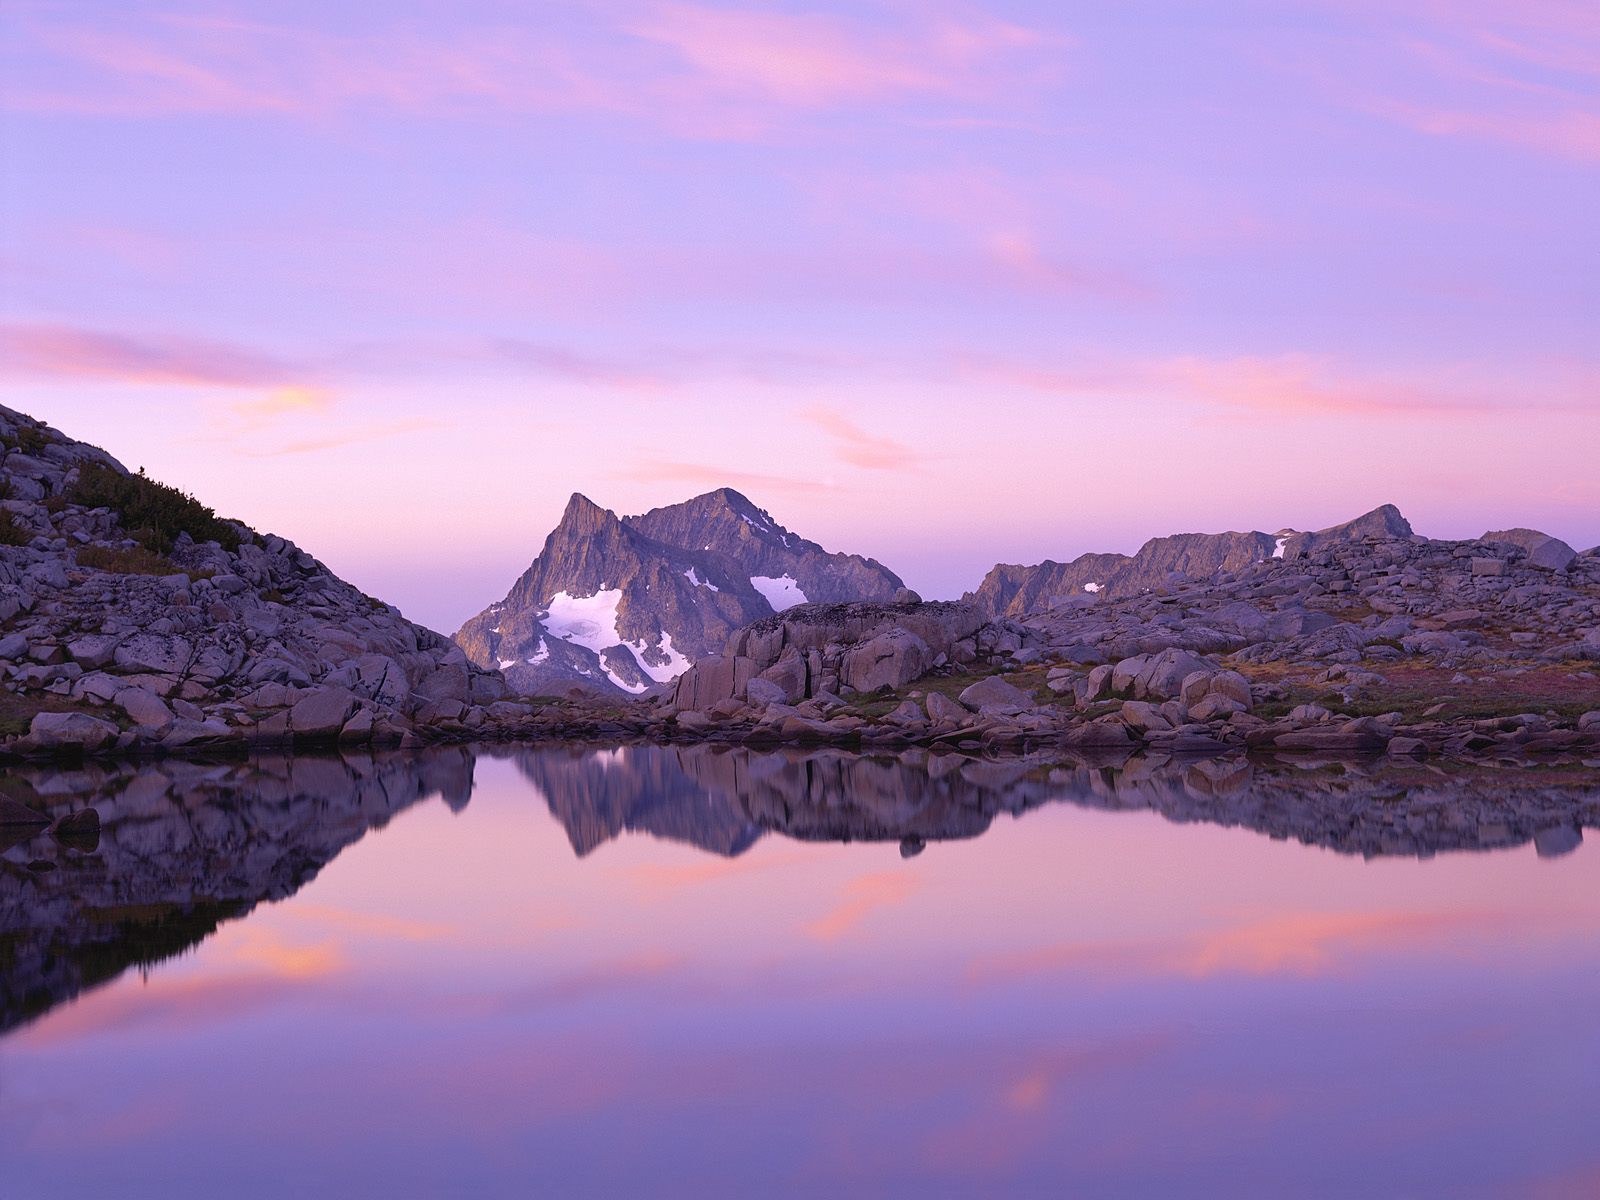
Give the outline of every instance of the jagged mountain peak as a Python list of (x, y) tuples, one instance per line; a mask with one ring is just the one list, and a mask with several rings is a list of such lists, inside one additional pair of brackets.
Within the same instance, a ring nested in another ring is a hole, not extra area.
[(784, 608), (809, 601), (886, 600), (902, 585), (897, 576), (871, 559), (829, 552), (779, 525), (767, 511), (733, 488), (723, 487), (673, 505), (622, 518), (575, 492), (541, 552), (504, 600), (470, 620), (455, 637), (474, 661), (497, 666), (524, 692), (590, 686), (639, 694), (677, 674), (694, 660), (720, 651), (733, 630)]

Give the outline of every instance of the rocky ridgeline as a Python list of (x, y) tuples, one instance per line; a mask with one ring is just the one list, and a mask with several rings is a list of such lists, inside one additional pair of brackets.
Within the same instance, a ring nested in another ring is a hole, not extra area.
[[(0, 473), (5, 543), (0, 545), (0, 716), (8, 730), (0, 751), (8, 755), (174, 753), (325, 743), (398, 743), (413, 733), (462, 732), (529, 710), (507, 703), (503, 679), (472, 665), (460, 648), (351, 586), (288, 541), (217, 519), (179, 494), (130, 474), (110, 456), (9, 409), (0, 409)], [(147, 510), (193, 521), (215, 540), (198, 540), (188, 532), (128, 526)], [(80, 486), (87, 471), (104, 493), (140, 511), (135, 519)]]

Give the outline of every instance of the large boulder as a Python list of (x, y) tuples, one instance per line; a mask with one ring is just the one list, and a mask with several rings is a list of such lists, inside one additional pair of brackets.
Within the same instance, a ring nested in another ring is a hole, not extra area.
[(841, 682), (861, 692), (871, 692), (886, 688), (899, 688), (921, 677), (931, 666), (933, 657), (926, 641), (910, 629), (896, 627), (889, 629), (857, 645), (845, 654), (840, 674)]
[(163, 699), (150, 690), (134, 687), (125, 689), (117, 694), (116, 703), (139, 727), (160, 728), (170, 725), (174, 720), (174, 714)]
[(971, 711), (1018, 711), (1033, 707), (1033, 702), (1029, 695), (999, 677), (990, 677), (975, 682), (962, 691), (958, 698), (961, 704)]
[(29, 736), (41, 749), (58, 750), (80, 750), (91, 753), (107, 748), (115, 743), (120, 733), (118, 727), (108, 722), (82, 713), (62, 712), (41, 712), (34, 716), (30, 725)]
[(357, 697), (347, 689), (336, 687), (320, 687), (303, 694), (290, 711), (290, 726), (297, 740), (335, 740), (358, 705)]

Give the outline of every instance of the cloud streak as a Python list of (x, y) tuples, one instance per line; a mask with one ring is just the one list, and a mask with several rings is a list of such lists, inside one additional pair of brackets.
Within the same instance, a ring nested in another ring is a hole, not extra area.
[(530, 28), (486, 25), (437, 31), (392, 24), (358, 36), (286, 24), (168, 15), (111, 26), (39, 21), (25, 27), (29, 67), (3, 93), (6, 105), (23, 110), (117, 117), (210, 114), (318, 119), (338, 112), (369, 109), (456, 116), (492, 111), (531, 113), (579, 112), (644, 121), (691, 137), (756, 138), (787, 114), (865, 104), (895, 105), (919, 98), (980, 103), (1017, 92), (1025, 79), (1049, 79), (1070, 40), (978, 13), (882, 14), (875, 20), (818, 12), (786, 13), (662, 0), (565, 15)]
[(801, 413), (804, 419), (827, 435), (833, 442), (835, 456), (848, 465), (871, 471), (902, 471), (918, 469), (925, 461), (925, 455), (890, 437), (869, 432), (835, 409), (816, 406)]

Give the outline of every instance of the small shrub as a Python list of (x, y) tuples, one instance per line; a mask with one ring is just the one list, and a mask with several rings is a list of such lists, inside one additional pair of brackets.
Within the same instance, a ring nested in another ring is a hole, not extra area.
[(34, 535), (32, 531), (20, 522), (14, 513), (0, 510), (0, 545), (23, 546), (29, 544)]
[(184, 569), (169, 559), (142, 547), (124, 549), (99, 546), (82, 546), (76, 552), (78, 565), (85, 568), (123, 575), (165, 576), (184, 573)]
[(127, 533), (157, 555), (171, 552), (178, 536), (187, 533), (196, 543), (215, 541), (228, 551), (237, 551), (242, 538), (234, 527), (216, 517), (214, 511), (180, 490), (147, 478), (142, 470), (136, 475), (125, 475), (96, 463), (81, 467), (77, 480), (67, 492), (68, 501), (86, 508), (107, 508), (115, 512)]
[(40, 428), (28, 425), (19, 425), (13, 437), (6, 440), (6, 448), (31, 456), (39, 454), (51, 441)]

